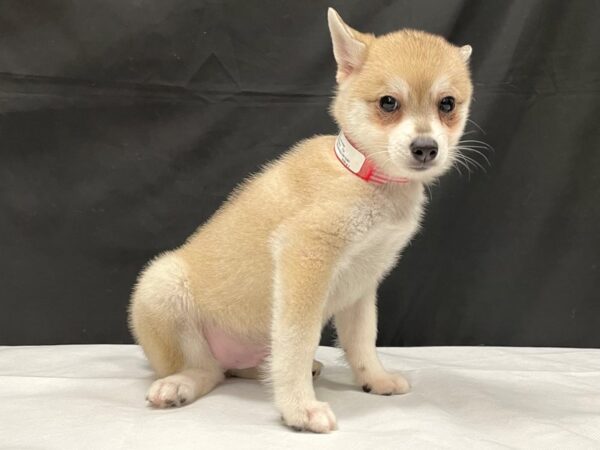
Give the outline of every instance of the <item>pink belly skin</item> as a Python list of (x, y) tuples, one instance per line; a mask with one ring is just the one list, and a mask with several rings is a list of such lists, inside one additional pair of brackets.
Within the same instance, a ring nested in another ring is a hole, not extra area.
[(240, 340), (224, 332), (218, 328), (206, 326), (204, 329), (204, 334), (212, 354), (224, 370), (235, 369), (244, 369), (259, 366), (269, 354), (268, 348), (265, 346)]

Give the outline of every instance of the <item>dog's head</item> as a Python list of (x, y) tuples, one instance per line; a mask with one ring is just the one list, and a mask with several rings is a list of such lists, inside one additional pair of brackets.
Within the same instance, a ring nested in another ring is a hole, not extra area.
[(390, 176), (404, 177), (425, 182), (433, 180), (451, 167), (457, 155), (456, 147), (463, 132), (469, 111), (472, 89), (468, 62), (471, 52), (471, 46), (455, 47), (441, 37), (415, 30), (404, 30), (377, 37), (354, 30), (344, 23), (338, 14), (331, 7), (327, 13), (335, 59), (338, 66), (336, 78), (338, 85), (337, 94), (332, 105), (332, 113), (336, 121), (351, 142)]

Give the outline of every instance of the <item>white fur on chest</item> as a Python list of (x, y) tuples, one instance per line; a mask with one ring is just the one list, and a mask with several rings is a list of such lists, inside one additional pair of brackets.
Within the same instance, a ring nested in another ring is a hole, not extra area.
[[(360, 299), (373, 293), (382, 279), (394, 266), (401, 251), (408, 243), (418, 229), (422, 208), (422, 202), (418, 201), (408, 207), (401, 219), (391, 218), (386, 213), (374, 223), (368, 223), (366, 227), (345, 250), (336, 266), (329, 291), (330, 293), (325, 310), (325, 320), (340, 310)], [(372, 221), (373, 213), (369, 210), (364, 216), (355, 218), (357, 223)]]

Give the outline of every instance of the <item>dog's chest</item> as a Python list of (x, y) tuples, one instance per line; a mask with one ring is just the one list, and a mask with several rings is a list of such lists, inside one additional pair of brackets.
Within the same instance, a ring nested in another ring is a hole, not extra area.
[(346, 248), (335, 269), (330, 290), (330, 296), (326, 310), (328, 317), (364, 296), (373, 292), (381, 280), (394, 266), (402, 249), (406, 246), (418, 228), (419, 222), (416, 216), (400, 221), (382, 221), (373, 225)]

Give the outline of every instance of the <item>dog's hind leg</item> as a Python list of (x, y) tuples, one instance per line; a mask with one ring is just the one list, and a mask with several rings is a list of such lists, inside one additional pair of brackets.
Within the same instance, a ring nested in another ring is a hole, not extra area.
[(179, 406), (189, 403), (212, 390), (224, 377), (223, 370), (213, 356), (203, 333), (196, 304), (190, 291), (185, 262), (174, 253), (166, 253), (155, 260), (143, 271), (134, 290), (130, 310), (130, 322), (132, 331), (159, 378), (151, 386), (146, 397), (150, 405), (161, 408)]

